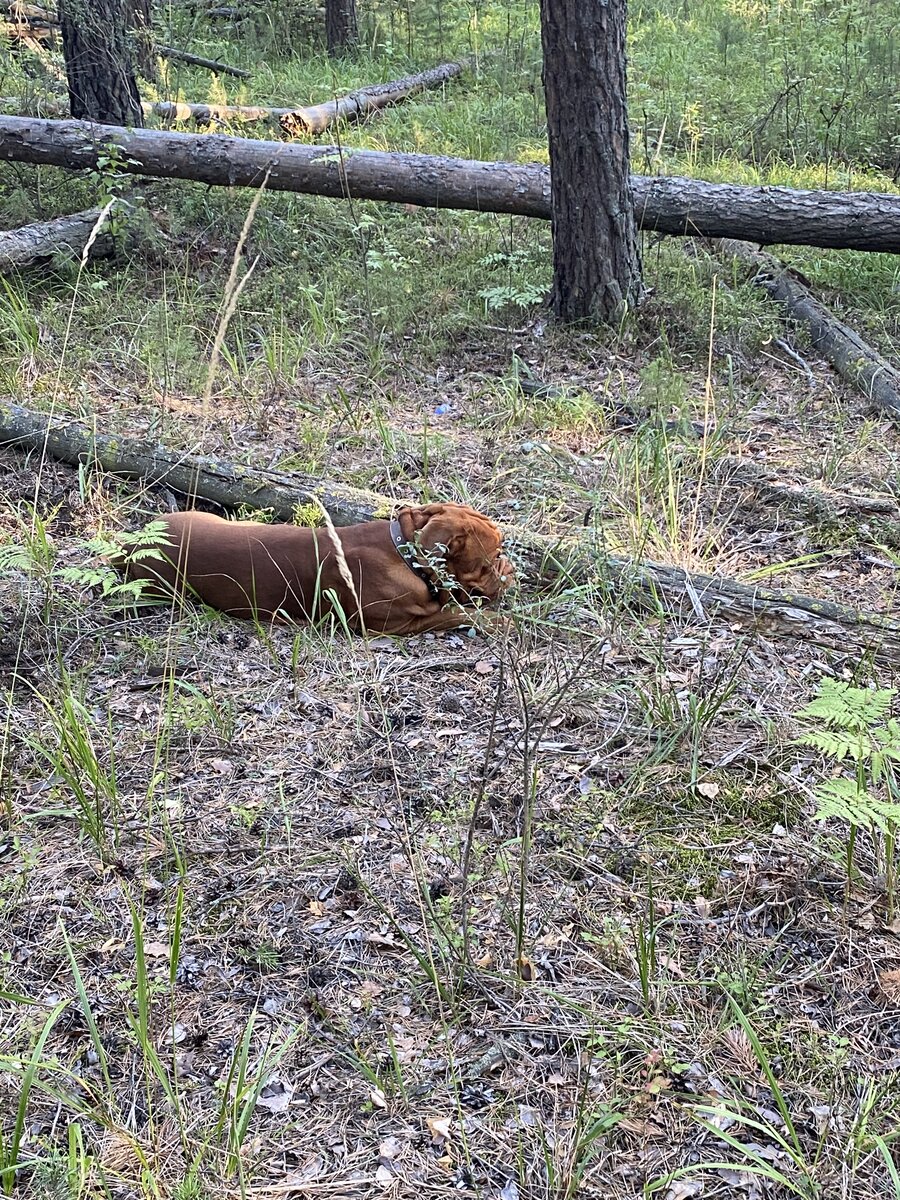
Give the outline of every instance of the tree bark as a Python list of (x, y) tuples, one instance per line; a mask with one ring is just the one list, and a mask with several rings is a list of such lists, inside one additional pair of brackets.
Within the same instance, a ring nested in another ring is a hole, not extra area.
[(59, 0), (59, 10), (71, 112), (73, 117), (115, 126), (142, 126), (143, 118), (135, 74), (139, 40), (145, 34), (137, 32), (147, 5), (145, 0)]
[[(70, 169), (95, 168), (110, 141), (123, 151), (118, 169), (140, 175), (189, 179), (212, 185), (258, 187), (270, 168), (269, 189), (338, 197), (348, 196), (427, 206), (510, 213), (547, 219), (550, 215), (550, 173), (541, 166), (316, 146), (166, 131), (106, 127), (101, 133), (87, 123), (0, 116), (0, 160), (59, 166)], [(900, 253), (900, 195), (828, 192), (713, 184), (687, 179), (632, 176), (636, 215), (640, 227), (673, 235), (738, 236), (767, 241)]]
[(543, 77), (549, 141), (554, 279), (550, 305), (557, 318), (569, 322), (595, 321), (616, 323), (625, 310), (636, 307), (642, 294), (641, 266), (630, 176), (630, 156), (626, 98), (626, 0), (541, 0)]
[(158, 74), (158, 62), (152, 23), (152, 0), (130, 0), (133, 13), (132, 24), (133, 34), (134, 60), (138, 70), (145, 80), (156, 81)]
[(326, 46), (329, 56), (334, 57), (347, 53), (356, 47), (358, 40), (358, 26), (355, 0), (325, 0), (325, 14)]
[(718, 241), (718, 248), (725, 254), (734, 257), (752, 272), (752, 282), (764, 290), (784, 307), (788, 315), (803, 324), (809, 332), (812, 344), (829, 362), (840, 376), (864, 395), (874, 407), (884, 411), (895, 420), (900, 420), (900, 372), (852, 329), (836, 317), (814, 297), (799, 275), (785, 267), (771, 256), (760, 252), (745, 241), (726, 239)]
[[(0, 232), (0, 275), (31, 266), (58, 253), (67, 253), (80, 257), (94, 232), (101, 210), (93, 209), (43, 222), (33, 223), (11, 231)], [(115, 245), (114, 240), (107, 230), (100, 229), (91, 247), (91, 257), (103, 257), (114, 253)]]
[[(737, 581), (652, 562), (637, 562), (610, 555), (587, 536), (556, 539), (512, 527), (506, 531), (508, 541), (529, 572), (544, 579), (565, 578), (578, 582), (594, 579), (622, 595), (626, 602), (682, 613), (703, 624), (711, 616), (776, 635), (795, 637), (839, 650), (871, 651), (875, 656), (895, 662), (900, 651), (900, 621), (886, 615), (861, 612), (842, 605), (789, 592), (744, 585)], [(319, 499), (337, 527), (390, 515), (395, 501), (362, 490), (309, 477), (242, 466), (225, 461), (167, 450), (153, 443), (103, 436), (78, 423), (61, 423), (17, 405), (0, 403), (0, 444), (49, 455), (72, 464), (94, 464), (115, 475), (166, 484), (192, 498), (201, 497), (233, 509), (243, 504), (272, 510), (277, 520), (291, 520), (297, 507)]]

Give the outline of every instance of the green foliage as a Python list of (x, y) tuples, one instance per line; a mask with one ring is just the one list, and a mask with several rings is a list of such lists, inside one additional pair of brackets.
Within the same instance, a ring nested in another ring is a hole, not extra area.
[(51, 534), (51, 526), (56, 514), (42, 516), (32, 505), (26, 505), (18, 515), (19, 540), (0, 544), (0, 574), (18, 570), (45, 589), (45, 599), (48, 603), (53, 589), (61, 581), (83, 589), (97, 589), (103, 599), (119, 601), (138, 601), (146, 588), (146, 580), (124, 580), (110, 563), (120, 559), (136, 562), (159, 557), (158, 544), (164, 542), (165, 524), (158, 520), (135, 532), (119, 531), (114, 534), (99, 534), (81, 541), (80, 548), (93, 562), (64, 566), (59, 565)]
[(815, 815), (817, 820), (824, 820), (835, 817), (855, 826), (886, 831), (900, 823), (900, 804), (884, 800), (865, 789), (859, 789), (854, 779), (844, 777), (827, 781), (816, 790), (818, 809)]
[(44, 1048), (54, 1026), (69, 1002), (65, 999), (57, 1004), (48, 1015), (38, 1038), (28, 1059), (19, 1060), (10, 1055), (0, 1055), (0, 1067), (18, 1081), (18, 1101), (12, 1133), (7, 1139), (0, 1126), (0, 1187), (4, 1196), (12, 1196), (18, 1174), (27, 1160), (23, 1160), (22, 1153), (30, 1095), (38, 1076), (45, 1064), (43, 1058)]
[(847, 732), (864, 732), (886, 717), (896, 689), (871, 690), (852, 686), (846, 682), (826, 679), (821, 684), (818, 696), (797, 713), (798, 718), (821, 721), (827, 728)]
[(758, 160), (771, 156), (844, 160), (849, 153), (864, 161), (891, 162), (897, 151), (896, 66), (898, 39), (895, 4), (890, 0), (702, 0), (686, 5), (680, 0), (647, 0), (630, 8), (630, 52), (636, 67), (630, 79), (632, 110), (645, 112), (644, 138), (649, 157), (662, 130), (697, 160), (726, 145), (737, 147)]
[(812, 747), (839, 766), (849, 762), (853, 768), (853, 774), (843, 774), (820, 783), (814, 793), (817, 805), (815, 820), (838, 819), (850, 827), (846, 858), (849, 880), (857, 828), (882, 835), (884, 865), (889, 908), (894, 911), (894, 851), (897, 829), (900, 824), (900, 793), (894, 765), (900, 758), (900, 723), (887, 715), (897, 689), (871, 689), (853, 686), (843, 681), (823, 679), (818, 696), (796, 714), (808, 726), (797, 738), (798, 744)]
[(30, 301), (23, 288), (3, 277), (0, 282), (0, 349), (8, 349), (21, 354), (33, 354), (38, 350), (39, 340), (39, 326), (34, 316)]

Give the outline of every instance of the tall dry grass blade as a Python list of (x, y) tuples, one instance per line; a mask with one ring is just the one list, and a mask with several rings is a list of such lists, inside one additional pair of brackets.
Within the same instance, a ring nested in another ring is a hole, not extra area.
[(242, 227), (233, 257), (230, 271), (223, 296), (223, 309), (218, 324), (208, 367), (202, 400), (202, 410), (205, 420), (211, 398), (213, 384), (227, 330), (232, 319), (241, 293), (252, 275), (259, 261), (260, 255), (256, 257), (245, 275), (238, 281), (237, 276), (244, 249), (271, 172), (269, 168), (250, 205)]

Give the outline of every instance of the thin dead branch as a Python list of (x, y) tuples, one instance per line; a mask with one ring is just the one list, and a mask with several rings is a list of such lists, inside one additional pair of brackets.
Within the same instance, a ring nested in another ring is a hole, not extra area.
[(226, 74), (234, 77), (246, 79), (251, 77), (251, 72), (211, 59), (189, 53), (172, 47), (159, 45), (155, 47), (157, 53), (166, 59), (205, 69), (217, 74)]

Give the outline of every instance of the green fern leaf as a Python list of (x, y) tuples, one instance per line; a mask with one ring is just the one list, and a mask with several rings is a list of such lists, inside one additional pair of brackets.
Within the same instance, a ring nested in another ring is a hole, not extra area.
[(828, 727), (849, 730), (869, 729), (886, 718), (897, 689), (884, 689), (872, 690), (865, 688), (854, 687), (843, 681), (824, 679), (820, 686), (819, 695), (797, 714), (801, 719), (823, 721)]
[(871, 736), (867, 733), (835, 729), (813, 729), (805, 732), (796, 739), (797, 743), (813, 747), (825, 755), (835, 758), (839, 763), (849, 758), (855, 762), (868, 760), (872, 754), (875, 747)]
[(883, 727), (872, 731), (880, 751), (885, 757), (895, 761), (900, 760), (900, 723), (894, 718), (889, 718)]
[(900, 804), (883, 800), (858, 787), (854, 780), (845, 777), (830, 780), (820, 785), (815, 794), (818, 807), (814, 818), (820, 821), (833, 818), (839, 819), (853, 826), (886, 831), (900, 823)]
[(29, 571), (33, 564), (32, 558), (23, 546), (15, 544), (0, 546), (0, 570), (14, 570)]

